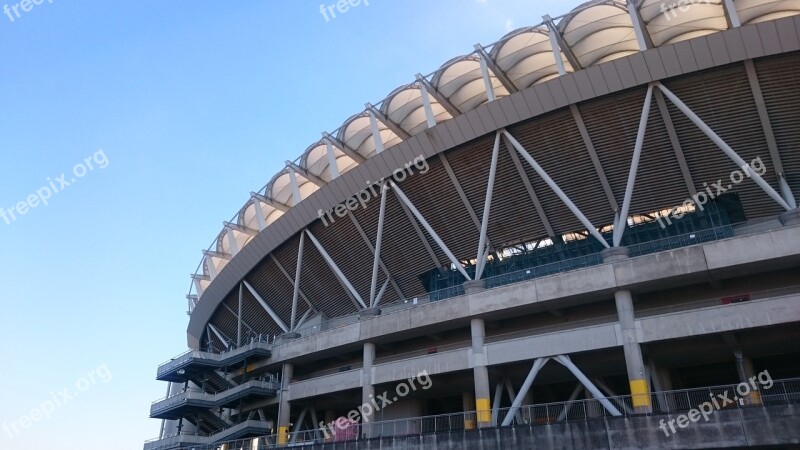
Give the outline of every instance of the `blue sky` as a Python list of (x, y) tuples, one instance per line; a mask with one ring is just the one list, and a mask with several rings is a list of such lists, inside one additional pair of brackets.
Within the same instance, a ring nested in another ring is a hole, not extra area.
[[(12, 448), (36, 438), (54, 439), (62, 449), (141, 448), (143, 440), (158, 436), (159, 421), (147, 419), (150, 403), (164, 395), (166, 384), (154, 380), (157, 365), (186, 349), (186, 293), (201, 253), (244, 202), (289, 160), (293, 160), (324, 131), (332, 131), (367, 102), (378, 102), (396, 87), (414, 80), (416, 72), (430, 73), (450, 58), (470, 52), (475, 43), (493, 43), (510, 29), (540, 22), (544, 13), (563, 14), (573, 5), (558, 1), (502, 0), (372, 0), (326, 22), (318, 1), (194, 1), (46, 0), (27, 12), (18, 7), (19, 17), (0, 14), (0, 206), (7, 211), (42, 188), (60, 188), (60, 174), (70, 186), (8, 223), (0, 216), (0, 339), (2, 351), (0, 426), (17, 424), (17, 434), (0, 428), (0, 448)], [(52, 410), (47, 418), (30, 414), (39, 405)], [(82, 178), (73, 175), (77, 163), (87, 168)], [(0, 0), (12, 8), (19, 0)]]

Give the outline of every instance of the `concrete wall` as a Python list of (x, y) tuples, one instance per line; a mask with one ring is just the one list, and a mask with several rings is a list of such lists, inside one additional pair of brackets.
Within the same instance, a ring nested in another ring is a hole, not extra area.
[[(775, 298), (667, 314), (636, 320), (638, 342), (650, 342), (795, 322), (800, 322), (800, 293)], [(490, 366), (529, 360), (536, 358), (618, 347), (622, 345), (621, 332), (617, 323), (604, 324), (559, 331), (487, 343), (483, 349)], [(472, 348), (466, 348), (373, 365), (373, 378), (376, 384), (406, 380), (425, 370), (431, 375), (473, 368)], [(361, 370), (355, 370), (294, 383), (290, 387), (292, 400), (361, 387)]]
[(513, 315), (515, 310), (535, 311), (567, 305), (576, 299), (597, 301), (610, 298), (614, 290), (621, 289), (643, 291), (682, 286), (749, 273), (758, 273), (753, 268), (756, 264), (760, 270), (775, 270), (795, 266), (800, 259), (800, 226), (777, 229), (763, 234), (742, 236), (685, 248), (648, 255), (608, 264), (563, 273), (427, 304), (347, 325), (279, 345), (274, 348), (270, 363), (278, 363), (300, 357), (313, 357), (339, 349), (357, 350), (361, 343), (421, 335), (428, 329), (446, 329), (448, 323), (464, 326), (470, 318), (496, 314)]

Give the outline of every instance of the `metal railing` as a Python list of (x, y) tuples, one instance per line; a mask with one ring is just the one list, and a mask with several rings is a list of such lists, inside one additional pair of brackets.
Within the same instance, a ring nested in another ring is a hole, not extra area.
[(207, 392), (200, 389), (190, 388), (186, 389), (175, 395), (152, 402), (151, 407), (151, 415), (168, 410), (176, 406), (193, 401), (206, 403), (210, 405), (218, 406), (218, 402), (222, 402), (226, 399), (251, 389), (268, 389), (276, 391), (280, 390), (280, 383), (276, 381), (251, 380), (240, 385), (224, 391), (212, 393)]
[[(488, 419), (493, 427), (499, 426), (509, 414), (514, 415), (510, 426), (536, 426), (577, 421), (588, 421), (612, 417), (646, 416), (675, 413), (685, 413), (719, 396), (729, 398), (730, 402), (718, 401), (719, 408), (714, 407), (714, 411), (796, 404), (800, 403), (800, 377), (782, 380), (769, 380), (772, 384), (768, 387), (759, 380), (758, 390), (748, 395), (740, 395), (737, 391), (739, 384), (680, 390), (657, 392), (649, 394), (653, 412), (634, 412), (631, 395), (606, 397), (620, 411), (618, 416), (611, 413), (596, 399), (528, 405), (522, 406), (514, 410), (510, 408), (500, 408), (480, 413), (473, 411), (349, 425), (344, 433), (332, 433), (338, 428), (314, 429), (290, 433), (279, 442), (279, 436), (273, 435), (225, 443), (228, 449), (249, 450), (309, 445), (333, 442), (352, 441), (381, 437), (397, 437), (413, 435), (449, 432), (469, 431), (475, 428), (479, 415)], [(205, 446), (201, 450), (220, 450), (223, 443)]]
[(253, 337), (245, 344), (238, 347), (232, 346), (224, 351), (218, 353), (202, 351), (195, 349), (190, 349), (175, 357), (163, 363), (158, 367), (157, 372), (158, 377), (170, 372), (194, 359), (210, 361), (217, 363), (223, 363), (226, 359), (238, 356), (238, 353), (245, 353), (250, 350), (261, 349), (271, 349), (274, 343), (270, 341), (270, 336), (260, 334)]

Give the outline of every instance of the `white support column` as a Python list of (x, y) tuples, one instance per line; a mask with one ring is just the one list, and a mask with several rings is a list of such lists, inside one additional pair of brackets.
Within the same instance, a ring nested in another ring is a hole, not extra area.
[(378, 271), (381, 260), (380, 257), (382, 245), (385, 219), (386, 203), (388, 194), (386, 182), (381, 183), (381, 198), (377, 233), (374, 258), (372, 270), (372, 274), (370, 294), (370, 308), (374, 308), (376, 305), (376, 296), (378, 276)]
[(296, 268), (293, 293), (292, 305), (290, 323), (290, 330), (295, 331), (295, 323), (300, 287), (300, 282), (304, 249), (305, 234), (301, 233), (300, 238)]
[(622, 207), (621, 211), (618, 216), (613, 233), (613, 243), (614, 247), (618, 247), (620, 243), (627, 226), (627, 221), (630, 204), (637, 174), (650, 111), (653, 92), (653, 86), (649, 85), (647, 91), (641, 116), (636, 140)]
[(549, 38), (555, 62), (559, 75), (564, 75), (567, 73), (561, 55), (561, 51), (558, 42), (555, 30), (549, 27)]
[(608, 244), (602, 236), (571, 200), (549, 176), (544, 170), (512, 135), (504, 129), (500, 130), (517, 151), (532, 167), (543, 180), (556, 194), (562, 201), (587, 229), (604, 247), (609, 248)]
[(499, 132), (496, 133), (488, 179), (487, 190), (482, 218), (477, 255), (477, 264), (475, 277), (476, 281), (481, 279), (486, 263), (486, 253), (488, 249), (486, 245), (488, 226), (493, 194), (493, 190), (495, 182), (497, 165), (499, 154), (500, 140), (501, 136)]
[(208, 270), (211, 281), (217, 277), (218, 273), (217, 269), (213, 262), (213, 258), (209, 255), (205, 255), (205, 260)]
[[(492, 82), (489, 72), (487, 63), (482, 53), (483, 52), (477, 52), (479, 57), (480, 63), (480, 68), (482, 76), (487, 94), (488, 100), (490, 102), (496, 99)], [(476, 44), (475, 47), (476, 49), (480, 48), (480, 45)]]
[(644, 51), (653, 47), (652, 41), (644, 22), (637, 7), (637, 3), (641, 3), (636, 0), (627, 0), (627, 6), (636, 36), (640, 51)]
[(448, 257), (457, 270), (465, 277), (467, 281), (471, 281), (472, 279), (467, 273), (461, 265), (461, 264), (430, 225), (398, 186), (391, 182), (390, 185), (394, 190), (399, 199), (403, 202), (422, 225), (428, 232), (437, 244)]
[(246, 280), (242, 280), (242, 282), (245, 286), (255, 298), (258, 302), (266, 311), (277, 325), (285, 332), (291, 331), (275, 312), (260, 295)]
[(258, 226), (260, 231), (264, 230), (267, 226), (265, 217), (262, 209), (260, 200), (257, 198), (255, 193), (251, 193), (251, 197), (253, 200), (254, 212), (257, 220)]
[(369, 115), (371, 130), (374, 142), (376, 149), (376, 154), (381, 154), (385, 149), (381, 137), (377, 119), (372, 111), (367, 106), (367, 112)]
[(523, 400), (526, 393), (530, 389), (537, 374), (550, 358), (537, 358), (534, 363), (530, 371), (512, 404), (512, 405), (502, 423), (501, 426), (505, 427), (510, 425)]
[(198, 300), (201, 296), (202, 298), (203, 290), (201, 283), (201, 277), (194, 277), (193, 275), (193, 281), (195, 289), (195, 290)]
[(726, 18), (731, 28), (737, 28), (741, 26), (741, 22), (734, 4), (734, 0), (723, 0), (722, 5), (726, 15)]
[(294, 203), (295, 206), (301, 202), (302, 200), (296, 173), (292, 166), (287, 160), (287, 167), (289, 174), (293, 197)]
[(325, 139), (327, 157), (328, 159), (329, 169), (331, 180), (337, 179), (340, 175), (333, 145), (328, 139)]
[(572, 362), (568, 356), (563, 355), (559, 355), (552, 358), (554, 359), (563, 365), (573, 373), (576, 377), (606, 409), (608, 411), (614, 416), (622, 416), (620, 412), (604, 395)]
[(656, 81), (656, 85), (673, 104), (708, 137), (738, 166), (762, 188), (763, 191), (787, 211), (793, 210), (784, 199), (757, 173), (718, 135), (684, 103), (673, 93), (662, 84)]
[(430, 99), (427, 89), (425, 86), (425, 84), (418, 81), (418, 85), (421, 93), (421, 97), (423, 104), (423, 108), (426, 116), (427, 124), (428, 128), (433, 128), (436, 124), (436, 119), (431, 106)]
[(233, 229), (229, 228), (226, 233), (226, 237), (228, 241), (229, 249), (231, 256), (235, 256), (240, 250), (238, 243), (235, 238), (234, 234)]
[(359, 294), (349, 281), (344, 275), (324, 248), (314, 235), (307, 228), (305, 231), (315, 246), (334, 273), (339, 280), (363, 309), (367, 309), (368, 308)]
[(242, 340), (243, 308), (243, 287), (240, 282), (238, 293), (238, 303), (237, 326), (237, 347), (240, 347), (242, 344)]

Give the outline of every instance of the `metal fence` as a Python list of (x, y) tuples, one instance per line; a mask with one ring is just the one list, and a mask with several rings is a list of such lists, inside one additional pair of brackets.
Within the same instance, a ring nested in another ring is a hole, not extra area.
[(342, 431), (334, 423), (333, 428), (305, 430), (287, 434), (281, 439), (276, 435), (267, 436), (210, 445), (197, 448), (204, 450), (258, 450), (345, 441), (354, 441), (379, 437), (397, 437), (423, 434), (466, 431), (476, 429), (478, 416), (488, 419), (494, 428), (500, 425), (511, 414), (510, 426), (535, 426), (577, 421), (600, 420), (607, 417), (646, 416), (673, 413), (685, 413), (707, 403), (713, 407), (713, 411), (763, 407), (779, 405), (800, 404), (800, 378), (780, 380), (769, 380), (769, 386), (760, 380), (752, 382), (759, 390), (747, 389), (749, 393), (743, 396), (740, 384), (650, 393), (651, 412), (636, 412), (630, 395), (611, 397), (606, 397), (618, 411), (618, 416), (609, 411), (597, 399), (529, 405), (516, 408), (500, 408), (485, 412), (463, 412), (360, 424), (348, 424)]

